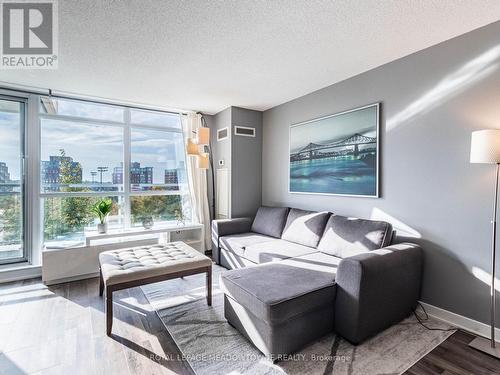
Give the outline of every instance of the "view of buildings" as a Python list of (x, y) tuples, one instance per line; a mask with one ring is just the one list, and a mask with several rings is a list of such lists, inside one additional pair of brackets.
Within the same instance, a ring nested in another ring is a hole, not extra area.
[[(153, 184), (153, 167), (141, 167), (141, 164), (138, 162), (132, 162), (130, 170), (130, 184)], [(118, 167), (114, 167), (112, 175), (112, 180), (113, 184), (123, 184), (123, 163)]]
[(4, 184), (5, 183), (10, 182), (10, 174), (8, 168), (8, 167), (5, 162), (0, 162), (0, 184)]
[[(41, 160), (40, 177), (43, 191), (52, 193), (63, 192), (102, 192), (106, 194), (122, 190), (124, 181), (123, 164), (112, 168), (104, 166), (96, 166), (89, 170), (84, 170), (84, 164), (61, 152), (61, 155), (50, 155), (47, 160)], [(84, 227), (93, 222), (94, 218), (90, 208), (99, 197), (78, 196), (54, 197), (44, 198), (44, 240), (74, 239), (82, 235)], [(0, 247), (8, 246), (9, 251), (18, 251), (21, 241), (22, 227), (21, 202), (19, 192), (20, 180), (12, 180), (12, 174), (6, 161), (0, 161)], [(182, 161), (178, 163), (177, 168), (167, 168), (163, 170), (163, 181), (153, 174), (155, 168), (133, 161), (130, 168), (130, 182), (132, 191), (146, 191), (150, 190), (179, 191), (186, 182), (185, 165)], [(132, 197), (131, 210), (132, 221), (140, 223), (143, 218), (149, 215), (164, 219), (173, 217), (175, 211), (181, 209), (182, 205), (180, 196), (162, 195)], [(112, 220), (121, 220), (119, 197), (111, 196), (116, 204), (114, 214), (117, 218)], [(82, 176), (91, 176), (90, 181)], [(168, 161), (166, 166), (170, 166), (173, 162)]]
[(140, 162), (132, 162), (130, 169), (130, 184), (153, 184), (153, 167), (141, 167)]
[[(69, 166), (69, 171), (65, 171), (71, 176), (71, 184), (81, 184), (86, 185), (93, 190), (112, 191), (118, 191), (119, 185), (123, 185), (123, 163), (115, 167), (109, 172), (109, 167), (96, 166), (95, 171), (91, 171), (92, 181), (82, 181), (83, 169), (81, 163), (68, 156), (49, 156), (49, 160), (41, 161), (41, 179), (46, 191), (58, 191), (61, 183), (61, 169), (63, 164)], [(130, 169), (130, 183), (133, 185), (145, 185), (138, 189), (144, 191), (152, 189), (152, 185), (156, 182), (153, 179), (153, 167), (147, 166), (143, 166), (138, 162), (132, 162)], [(164, 178), (165, 190), (174, 191), (180, 190), (180, 184), (185, 181), (184, 170), (184, 163), (180, 162), (177, 168), (173, 169), (165, 169), (164, 174)], [(0, 184), (3, 180), (7, 180), (9, 175), (7, 166), (0, 162)], [(111, 181), (109, 181), (109, 174), (111, 171)]]
[(179, 179), (179, 170), (175, 169), (167, 169), (165, 170), (164, 181), (167, 186), (166, 189), (169, 190), (179, 190), (179, 185), (178, 187)]
[(118, 185), (123, 184), (123, 164), (122, 162), (120, 167), (116, 167), (113, 169), (112, 176), (112, 182), (114, 185)]
[(73, 161), (72, 157), (64, 156), (50, 156), (48, 161), (41, 161), (41, 168), (42, 184), (57, 184), (61, 183), (61, 166), (65, 161), (70, 167), (70, 173), (72, 177), (75, 182), (82, 182), (82, 168), (80, 163)]
[(0, 162), (0, 254), (0, 258), (4, 257), (15, 256), (22, 250), (20, 233), (22, 226), (22, 217), (20, 211), (21, 207), (19, 197), (19, 180), (12, 180), (7, 163), (5, 162)]
[[(50, 155), (48, 160), (41, 161), (41, 181), (46, 192), (55, 192), (60, 191), (61, 177), (62, 176), (61, 169), (63, 164), (69, 166), (67, 173), (71, 176), (71, 183), (86, 186), (92, 190), (97, 191), (118, 191), (119, 185), (123, 185), (123, 164), (112, 169), (111, 174), (111, 184), (106, 178), (106, 173), (109, 173), (107, 167), (95, 167), (96, 171), (91, 171), (92, 181), (83, 181), (82, 174), (83, 169), (81, 163), (68, 156), (56, 156)], [(133, 190), (139, 189), (144, 191), (152, 189), (153, 182), (153, 167), (143, 166), (138, 162), (132, 162), (130, 172), (130, 183), (133, 185), (147, 185), (134, 188)], [(185, 175), (184, 162), (179, 162), (178, 168), (164, 169), (164, 189), (170, 191), (179, 191), (180, 187), (187, 179)], [(19, 182), (11, 180), (8, 165), (4, 162), (0, 162), (0, 192), (11, 192)]]
[(0, 162), (0, 193), (5, 192), (14, 192), (19, 185), (19, 180), (15, 180), (11, 179), (11, 173), (9, 172), (9, 168), (6, 162)]

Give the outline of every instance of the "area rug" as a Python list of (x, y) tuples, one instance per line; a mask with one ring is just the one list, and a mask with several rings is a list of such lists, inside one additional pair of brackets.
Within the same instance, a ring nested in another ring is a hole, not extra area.
[[(141, 287), (151, 305), (155, 310), (187, 361), (198, 375), (213, 374), (346, 374), (350, 375), (367, 374), (399, 374), (404, 372), (425, 355), (451, 335), (453, 331), (431, 331), (421, 326), (414, 317), (410, 317), (357, 346), (352, 345), (334, 334), (326, 336), (298, 353), (276, 363), (272, 363), (232, 327), (224, 320), (223, 305), (223, 294), (219, 287), (219, 275), (227, 270), (214, 264), (213, 287), (213, 303), (211, 307), (207, 306), (205, 296), (205, 275), (196, 275), (180, 279), (166, 281)], [(425, 324), (442, 328), (450, 328), (444, 322), (429, 320)]]

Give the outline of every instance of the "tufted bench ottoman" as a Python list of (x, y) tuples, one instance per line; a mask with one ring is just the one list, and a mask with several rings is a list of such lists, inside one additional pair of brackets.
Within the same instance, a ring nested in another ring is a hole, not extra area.
[(100, 271), (100, 296), (105, 289), (106, 302), (105, 307), (107, 336), (111, 335), (113, 314), (112, 307), (112, 292), (147, 284), (200, 273), (206, 273), (207, 303), (211, 306), (211, 270), (212, 262), (208, 257), (182, 242), (173, 242), (171, 243), (122, 249), (103, 252), (99, 255)]

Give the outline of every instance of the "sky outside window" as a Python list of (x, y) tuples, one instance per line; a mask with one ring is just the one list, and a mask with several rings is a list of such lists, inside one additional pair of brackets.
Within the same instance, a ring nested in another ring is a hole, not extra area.
[(120, 166), (123, 160), (123, 128), (119, 126), (99, 125), (87, 124), (49, 119), (41, 119), (42, 141), (41, 153), (42, 167), (42, 181), (44, 181), (43, 168), (43, 162), (50, 161), (51, 156), (60, 156), (63, 149), (66, 156), (72, 158), (75, 163), (80, 163), (82, 172), (81, 183), (96, 183), (100, 182), (101, 174), (98, 168), (103, 167), (108, 169), (102, 173), (102, 182), (108, 184), (112, 184), (112, 174), (113, 168)]

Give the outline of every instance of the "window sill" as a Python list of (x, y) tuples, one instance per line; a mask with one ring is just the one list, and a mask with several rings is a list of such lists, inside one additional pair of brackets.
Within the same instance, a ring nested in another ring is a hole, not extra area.
[(13, 270), (18, 269), (33, 267), (29, 262), (25, 261), (22, 262), (5, 264), (0, 265), (0, 272)]
[[(42, 252), (54, 252), (68, 250), (79, 250), (97, 246), (104, 246), (122, 243), (126, 246), (128, 242), (134, 242), (146, 240), (153, 238), (158, 238), (159, 235), (170, 232), (179, 232), (200, 229), (204, 228), (202, 224), (191, 223), (187, 223), (183, 225), (178, 225), (174, 223), (164, 222), (166, 223), (159, 223), (150, 229), (146, 229), (141, 227), (135, 227), (127, 229), (111, 229), (106, 233), (100, 234), (96, 231), (85, 232), (85, 239), (74, 245), (63, 246), (61, 240), (61, 245), (50, 247), (44, 247)], [(203, 241), (200, 239), (186, 238), (186, 243), (190, 242), (194, 244)]]
[(21, 262), (23, 263), (12, 264), (8, 264), (0, 266), (0, 283), (3, 283), (15, 281), (28, 279), (41, 277), (42, 271), (42, 267), (39, 265), (34, 265), (27, 262)]
[(149, 229), (146, 229), (142, 227), (134, 227), (127, 229), (111, 229), (106, 233), (100, 234), (96, 231), (90, 231), (85, 233), (85, 237), (88, 239), (107, 238), (116, 236), (118, 237), (123, 235), (123, 236), (139, 234), (157, 233), (167, 231), (176, 230), (176, 229), (180, 230), (193, 229), (202, 227), (202, 224), (189, 223), (178, 225), (174, 223), (160, 223), (156, 225)]

